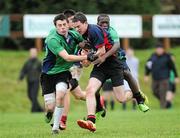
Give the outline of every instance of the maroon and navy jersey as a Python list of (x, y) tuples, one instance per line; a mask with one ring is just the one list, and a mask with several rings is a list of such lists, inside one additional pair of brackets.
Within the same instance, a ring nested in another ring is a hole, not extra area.
[(83, 36), (83, 38), (89, 42), (93, 50), (97, 51), (97, 49), (103, 46), (105, 46), (106, 51), (108, 51), (113, 46), (114, 42), (111, 37), (108, 31), (105, 30), (99, 26), (98, 25), (88, 24), (88, 28), (86, 32)]

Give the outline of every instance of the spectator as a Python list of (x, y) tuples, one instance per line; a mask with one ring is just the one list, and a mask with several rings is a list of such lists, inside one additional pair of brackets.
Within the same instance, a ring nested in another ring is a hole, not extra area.
[(144, 79), (146, 83), (149, 79), (148, 80), (148, 76), (151, 72), (152, 76), (152, 88), (154, 96), (160, 101), (160, 107), (162, 108), (166, 108), (167, 103), (166, 100), (166, 94), (169, 88), (169, 77), (170, 71), (171, 69), (174, 73), (176, 80), (178, 80), (178, 75), (173, 61), (170, 54), (166, 53), (164, 48), (163, 45), (159, 44), (156, 47), (155, 51), (148, 60), (145, 66), (145, 77)]
[(26, 75), (27, 83), (27, 89), (28, 97), (30, 100), (32, 105), (31, 110), (31, 112), (41, 112), (43, 111), (37, 99), (38, 95), (39, 85), (39, 79), (41, 71), (41, 62), (38, 60), (37, 55), (37, 49), (35, 48), (31, 48), (29, 52), (30, 52), (30, 57), (25, 63), (22, 68), (19, 76), (19, 80), (23, 80)]

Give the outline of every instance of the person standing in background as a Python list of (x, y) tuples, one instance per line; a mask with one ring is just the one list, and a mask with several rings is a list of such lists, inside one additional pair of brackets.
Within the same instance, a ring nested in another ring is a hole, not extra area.
[(151, 72), (152, 76), (152, 88), (154, 96), (158, 99), (160, 103), (160, 107), (163, 109), (165, 109), (167, 104), (166, 97), (167, 92), (169, 88), (169, 79), (170, 71), (171, 69), (174, 73), (175, 77), (175, 81), (178, 81), (178, 76), (175, 65), (172, 59), (170, 54), (166, 53), (164, 48), (162, 44), (157, 44), (156, 46), (155, 53), (152, 54), (148, 60), (145, 66), (145, 77), (144, 79), (146, 83), (149, 79), (148, 80), (148, 76)]
[(25, 62), (22, 68), (19, 76), (19, 80), (23, 80), (25, 76), (27, 80), (27, 89), (28, 97), (31, 102), (31, 112), (42, 112), (43, 110), (40, 105), (38, 101), (38, 97), (39, 83), (39, 79), (41, 72), (41, 62), (38, 60), (37, 55), (37, 49), (35, 48), (31, 48), (29, 51), (30, 55), (29, 59)]

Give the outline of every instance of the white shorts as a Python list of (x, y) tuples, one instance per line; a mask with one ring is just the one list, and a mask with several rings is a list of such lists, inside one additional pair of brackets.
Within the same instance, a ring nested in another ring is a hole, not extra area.
[(126, 92), (127, 91), (131, 91), (131, 90), (127, 81), (125, 79), (124, 81), (124, 91)]
[[(125, 79), (124, 81), (124, 91), (131, 91), (131, 90), (127, 81)], [(139, 85), (139, 83), (137, 79), (135, 79), (138, 85)]]

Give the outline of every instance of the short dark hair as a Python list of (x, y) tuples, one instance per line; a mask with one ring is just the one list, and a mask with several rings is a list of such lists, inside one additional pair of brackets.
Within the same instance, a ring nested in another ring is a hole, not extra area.
[(63, 13), (66, 17), (67, 18), (74, 16), (76, 12), (74, 10), (70, 9), (67, 9), (63, 11)]
[(81, 21), (79, 22), (83, 23), (87, 22), (87, 18), (86, 17), (82, 12), (78, 12), (74, 15), (73, 22), (76, 22)]
[(155, 47), (158, 48), (164, 48), (163, 44), (160, 42), (158, 42)]
[(59, 20), (63, 20), (61, 21), (66, 20), (68, 22), (67, 18), (66, 17), (63, 13), (58, 14), (57, 16), (55, 16), (53, 21), (55, 26), (56, 26), (56, 21)]
[(109, 23), (110, 22), (110, 18), (109, 17), (107, 14), (100, 14), (97, 19), (97, 22), (98, 24), (104, 22)]

